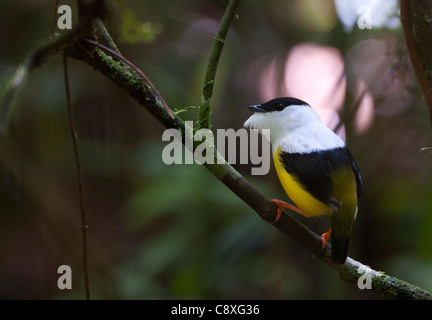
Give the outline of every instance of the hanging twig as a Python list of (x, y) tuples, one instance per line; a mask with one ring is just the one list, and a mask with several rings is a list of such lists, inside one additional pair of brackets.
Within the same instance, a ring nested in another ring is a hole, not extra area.
[(75, 123), (73, 114), (68, 76), (68, 72), (67, 57), (65, 53), (63, 55), (63, 61), (64, 77), (66, 98), (70, 131), (73, 147), (76, 164), (79, 202), (81, 215), (82, 243), (82, 261), (84, 280), (85, 291), (86, 299), (90, 301), (90, 290), (89, 277), (88, 266), (87, 233), (88, 225), (87, 227), (83, 190), (81, 167), (79, 151), (77, 140), (77, 135)]

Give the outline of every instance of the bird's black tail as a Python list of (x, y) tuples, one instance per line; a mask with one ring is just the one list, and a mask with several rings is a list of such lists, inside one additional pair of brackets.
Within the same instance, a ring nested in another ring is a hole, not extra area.
[(332, 234), (332, 246), (331, 257), (333, 262), (339, 264), (344, 264), (346, 260), (348, 253), (349, 238), (339, 237), (335, 237), (333, 233)]
[(331, 225), (332, 229), (331, 236), (332, 248), (331, 255), (333, 263), (343, 264), (347, 258), (348, 252), (349, 240), (351, 232), (354, 216), (352, 215), (342, 215), (338, 214), (332, 214), (331, 221)]

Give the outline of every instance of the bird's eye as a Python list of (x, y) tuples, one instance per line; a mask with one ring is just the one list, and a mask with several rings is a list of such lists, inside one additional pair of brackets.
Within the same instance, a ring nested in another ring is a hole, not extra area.
[(281, 111), (283, 110), (285, 106), (281, 103), (279, 103), (275, 105), (275, 110), (277, 111)]

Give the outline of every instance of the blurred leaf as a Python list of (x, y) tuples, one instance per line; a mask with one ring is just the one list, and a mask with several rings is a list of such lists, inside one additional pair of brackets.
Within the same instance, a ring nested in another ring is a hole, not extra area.
[(149, 22), (141, 22), (131, 10), (125, 9), (121, 13), (121, 20), (120, 24), (118, 28), (120, 35), (120, 42), (129, 44), (134, 45), (141, 42), (148, 43), (154, 42), (157, 37), (162, 31), (162, 25)]

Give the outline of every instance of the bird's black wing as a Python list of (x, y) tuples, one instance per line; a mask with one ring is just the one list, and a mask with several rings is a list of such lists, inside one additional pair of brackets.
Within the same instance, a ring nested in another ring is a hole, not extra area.
[(317, 199), (335, 209), (340, 208), (340, 204), (332, 195), (332, 172), (337, 169), (343, 167), (352, 167), (356, 178), (357, 188), (361, 191), (363, 184), (359, 170), (350, 152), (346, 147), (320, 151), (308, 153), (291, 153), (281, 152), (280, 159), (288, 173), (295, 175), (304, 188)]

